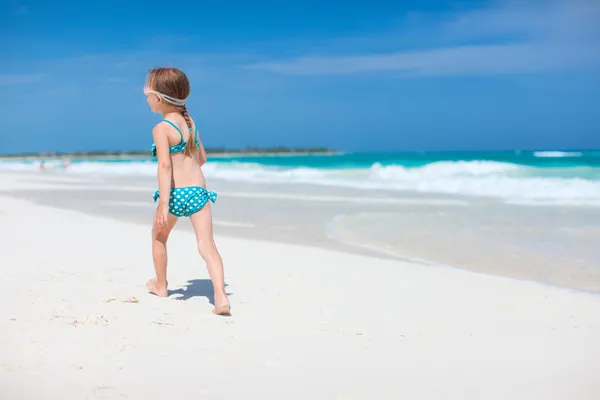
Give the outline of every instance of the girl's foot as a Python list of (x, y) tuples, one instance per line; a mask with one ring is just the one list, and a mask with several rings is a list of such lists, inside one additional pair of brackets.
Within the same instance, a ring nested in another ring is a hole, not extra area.
[(225, 304), (220, 306), (216, 306), (213, 310), (212, 312), (217, 315), (222, 315), (227, 316), (232, 314), (230, 313), (231, 307), (229, 303), (227, 303)]
[(149, 292), (150, 292), (160, 297), (168, 297), (167, 286), (167, 284), (164, 284), (164, 286), (160, 286), (156, 278), (152, 278), (154, 279), (149, 280), (146, 285)]
[(231, 305), (229, 304), (229, 300), (227, 297), (227, 293), (226, 295), (224, 291), (223, 293), (215, 293), (215, 307), (213, 311), (213, 314), (220, 315), (231, 315)]
[(213, 309), (213, 313), (217, 315), (230, 315), (230, 313), (231, 307), (228, 299), (226, 293), (221, 293), (223, 294), (215, 295), (214, 299), (215, 301), (215, 308)]

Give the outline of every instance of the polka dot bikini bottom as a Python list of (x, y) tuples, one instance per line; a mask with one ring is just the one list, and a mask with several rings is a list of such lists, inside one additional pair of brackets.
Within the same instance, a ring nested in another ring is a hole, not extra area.
[[(209, 200), (214, 203), (217, 198), (217, 193), (209, 191), (200, 186), (190, 186), (186, 187), (174, 188), (170, 189), (169, 212), (178, 217), (189, 217), (203, 208)], [(153, 198), (155, 203), (160, 196), (158, 189), (154, 194)]]

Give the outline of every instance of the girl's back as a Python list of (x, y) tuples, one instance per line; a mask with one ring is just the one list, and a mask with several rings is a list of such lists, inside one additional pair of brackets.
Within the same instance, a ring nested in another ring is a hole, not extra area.
[(185, 148), (189, 140), (196, 140), (198, 150), (187, 156), (184, 151), (170, 153), (172, 173), (171, 187), (194, 186), (199, 186), (206, 187), (206, 182), (201, 167), (206, 158), (202, 144), (197, 136), (197, 131), (195, 123), (192, 119), (188, 117), (192, 126), (192, 130), (190, 130), (184, 117), (179, 115), (168, 115), (168, 121), (172, 122), (175, 126), (173, 126), (166, 121), (161, 123), (165, 126), (171, 148), (178, 146)]

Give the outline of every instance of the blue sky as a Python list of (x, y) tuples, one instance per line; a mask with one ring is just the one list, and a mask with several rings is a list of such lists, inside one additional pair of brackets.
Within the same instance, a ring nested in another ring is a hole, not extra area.
[(325, 146), (348, 151), (398, 150), (537, 149), (600, 148), (600, 2), (593, 0), (527, 0), (459, 1), (439, 0), (332, 2), (231, 1), (226, 3), (198, 1), (60, 2), (6, 0), (0, 4), (0, 153), (54, 151), (150, 149), (152, 127), (160, 118), (149, 111), (142, 92), (147, 69), (164, 64), (181, 68), (189, 75), (193, 89), (187, 106), (197, 121), (206, 147), (285, 146)]

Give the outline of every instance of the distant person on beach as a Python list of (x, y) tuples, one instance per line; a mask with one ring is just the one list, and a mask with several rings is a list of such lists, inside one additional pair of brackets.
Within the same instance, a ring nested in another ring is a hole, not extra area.
[(158, 189), (154, 195), (154, 201), (160, 200), (155, 214), (152, 235), (152, 250), (156, 277), (147, 282), (147, 287), (150, 292), (161, 297), (168, 297), (166, 272), (167, 268), (167, 255), (166, 244), (170, 233), (179, 217), (189, 217), (196, 236), (199, 253), (206, 262), (209, 274), (213, 284), (215, 306), (213, 313), (227, 316), (230, 312), (230, 304), (225, 291), (223, 261), (214, 243), (210, 202), (215, 202), (218, 194), (206, 190), (206, 183), (201, 167), (206, 161), (205, 149), (199, 137), (196, 124), (188, 114), (186, 107), (186, 100), (190, 93), (190, 84), (186, 75), (181, 70), (174, 68), (156, 68), (149, 71), (144, 91), (151, 111), (162, 115), (163, 119), (152, 130), (154, 141), (151, 154), (158, 159)]

